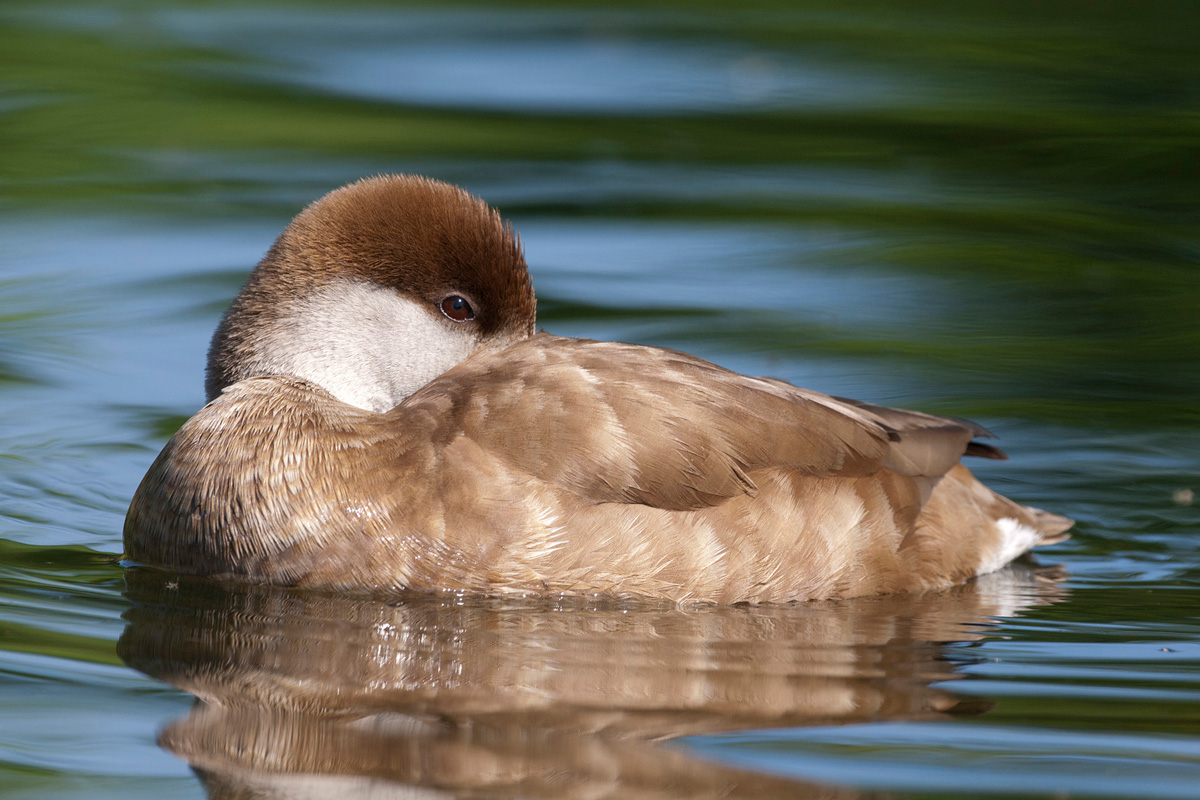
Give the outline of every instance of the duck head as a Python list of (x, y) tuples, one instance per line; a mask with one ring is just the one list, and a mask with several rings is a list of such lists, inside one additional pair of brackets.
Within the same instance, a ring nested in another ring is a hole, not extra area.
[(413, 392), (481, 348), (502, 347), (533, 335), (536, 315), (535, 297), (517, 235), (481, 200), (450, 184), (412, 176), (381, 176), (363, 180), (329, 193), (299, 214), (262, 259), (220, 323), (209, 348), (206, 387), (209, 401), (240, 379), (284, 374), (309, 380), (348, 404), (378, 412), (393, 408)]

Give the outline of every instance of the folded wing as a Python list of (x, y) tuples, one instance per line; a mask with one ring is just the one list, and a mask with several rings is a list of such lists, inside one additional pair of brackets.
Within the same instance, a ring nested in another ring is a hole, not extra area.
[(987, 432), (967, 423), (847, 401), (803, 390), (780, 381), (745, 377), (685, 354), (658, 348), (555, 337), (544, 334), (497, 352), (477, 354), (419, 391), (392, 412), (400, 425), (406, 414), (441, 420), (439, 435), (447, 445), (460, 436), (531, 475), (597, 502), (640, 503), (664, 509), (679, 510), (712, 506), (727, 498), (757, 490), (749, 473), (764, 467), (785, 467), (815, 476), (862, 476), (888, 467), (904, 474), (936, 478), (956, 464), (972, 438)]

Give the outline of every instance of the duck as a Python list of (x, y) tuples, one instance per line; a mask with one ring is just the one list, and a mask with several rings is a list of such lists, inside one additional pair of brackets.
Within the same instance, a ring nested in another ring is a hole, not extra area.
[(536, 300), (519, 236), (488, 203), (451, 184), (412, 175), (379, 175), (336, 189), (302, 210), (268, 250), (226, 312), (210, 343), (205, 383), (208, 401), (166, 444), (132, 497), (124, 528), (125, 563), (224, 580), (357, 593), (453, 592), (483, 595), (588, 596), (690, 603), (784, 603), (942, 589), (999, 569), (1029, 550), (1066, 539), (1073, 520), (1010, 500), (983, 485), (961, 461), (963, 457), (1005, 458), (976, 423), (821, 394), (776, 379), (745, 376), (685, 353), (658, 347), (557, 336), (536, 329)]

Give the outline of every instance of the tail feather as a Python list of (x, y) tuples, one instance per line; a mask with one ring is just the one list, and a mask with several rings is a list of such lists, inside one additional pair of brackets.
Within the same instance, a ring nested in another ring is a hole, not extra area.
[(1034, 519), (1037, 530), (1042, 537), (1036, 546), (1048, 545), (1058, 543), (1070, 538), (1069, 530), (1075, 523), (1073, 519), (1032, 507), (1027, 507)]

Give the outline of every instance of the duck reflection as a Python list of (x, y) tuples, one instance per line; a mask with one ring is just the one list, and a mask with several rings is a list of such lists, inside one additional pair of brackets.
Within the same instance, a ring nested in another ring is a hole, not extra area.
[(678, 607), (578, 601), (504, 601), (438, 595), (387, 600), (337, 597), (266, 587), (230, 588), (133, 569), (126, 574), (132, 606), (118, 650), (129, 665), (197, 696), (195, 708), (160, 734), (160, 745), (191, 763), (212, 798), (419, 797), (796, 797), (851, 798), (860, 793), (742, 772), (692, 759), (684, 749), (648, 746), (667, 738), (740, 729), (934, 717), (981, 710), (980, 704), (931, 685), (956, 677), (944, 643), (971, 641), (986, 635), (990, 619), (1062, 597), (1053, 572), (1016, 565), (949, 591), (784, 607)]

